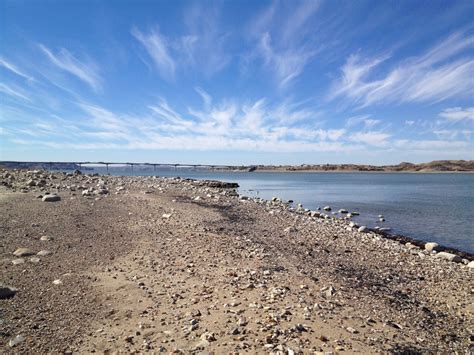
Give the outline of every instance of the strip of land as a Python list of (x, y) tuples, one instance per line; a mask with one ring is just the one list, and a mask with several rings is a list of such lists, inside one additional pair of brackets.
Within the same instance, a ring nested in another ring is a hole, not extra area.
[(109, 166), (113, 171), (118, 172), (132, 169), (134, 172), (167, 169), (219, 171), (232, 172), (392, 172), (434, 173), (451, 172), (474, 172), (474, 160), (440, 160), (427, 163), (416, 164), (405, 162), (394, 165), (341, 164), (312, 164), (290, 165), (243, 165), (239, 166), (231, 165), (215, 165), (152, 163), (99, 162), (93, 163), (55, 162), (31, 162), (9, 161), (0, 161), (0, 166), (12, 169), (27, 168), (31, 169), (64, 170), (73, 170), (78, 169), (84, 171), (91, 170), (98, 167), (106, 168), (108, 172)]
[(61, 353), (121, 352), (228, 353), (239, 352), (284, 354), (329, 352), (372, 353), (389, 352), (466, 353), (473, 351), (474, 307), (472, 260), (446, 256), (384, 238), (370, 231), (360, 231), (349, 222), (302, 209), (295, 210), (279, 200), (267, 201), (238, 197), (231, 185), (174, 178), (97, 176), (20, 170), (1, 170), (0, 219), (1, 234), (0, 249), (1, 275), (0, 353)]

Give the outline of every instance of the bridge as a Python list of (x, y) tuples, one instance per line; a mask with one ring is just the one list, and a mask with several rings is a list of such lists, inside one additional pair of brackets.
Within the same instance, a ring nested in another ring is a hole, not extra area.
[(130, 166), (133, 172), (134, 166), (152, 166), (155, 171), (157, 167), (160, 167), (189, 168), (197, 169), (200, 168), (206, 168), (214, 170), (222, 169), (223, 170), (252, 170), (252, 166), (219, 165), (217, 164), (184, 164), (180, 163), (176, 164), (172, 163), (151, 163), (145, 162), (141, 163), (129, 162), (108, 162), (100, 161), (96, 162), (86, 161), (73, 162), (31, 161), (32, 162), (24, 161), (0, 161), (0, 165), (29, 166), (41, 165), (42, 166), (47, 166), (51, 169), (55, 166), (66, 166), (75, 165), (79, 167), (79, 171), (84, 166), (92, 165), (95, 166), (100, 165), (105, 166), (107, 171), (109, 170), (109, 166)]

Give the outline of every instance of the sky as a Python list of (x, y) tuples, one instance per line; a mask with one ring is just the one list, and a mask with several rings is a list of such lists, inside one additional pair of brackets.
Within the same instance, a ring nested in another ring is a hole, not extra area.
[(146, 1), (140, 0), (88, 1), (0, 0), (0, 160), (45, 161), (90, 161), (225, 164), (314, 164), (337, 163), (395, 164), (402, 161), (421, 162), (443, 159), (474, 159), (474, 2), (434, 0), (366, 1), (315, 0), (307, 1)]

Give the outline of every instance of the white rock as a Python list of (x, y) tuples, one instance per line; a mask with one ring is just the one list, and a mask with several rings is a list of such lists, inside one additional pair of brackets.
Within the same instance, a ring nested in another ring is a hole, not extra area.
[(17, 336), (9, 341), (9, 346), (12, 347), (13, 347), (19, 344), (24, 341), (25, 341), (25, 337), (21, 335), (17, 335)]
[(330, 206), (326, 206), (322, 209), (326, 211), (331, 211), (331, 207)]
[(457, 255), (451, 253), (445, 252), (440, 252), (436, 254), (436, 257), (442, 259), (452, 262), (454, 262), (458, 263), (462, 262), (462, 258)]
[(358, 231), (362, 233), (366, 232), (367, 231), (367, 227), (363, 226), (362, 226), (358, 228)]
[(42, 250), (36, 254), (39, 256), (47, 256), (51, 254), (52, 254), (52, 252), (47, 250)]
[(51, 195), (47, 195), (42, 198), (42, 201), (45, 202), (54, 202), (59, 201), (61, 200), (60, 196), (52, 194)]
[(167, 219), (168, 219), (173, 215), (171, 213), (167, 214), (166, 213), (162, 215), (162, 218)]
[(467, 264), (468, 269), (469, 268), (474, 269), (474, 260), (470, 262)]
[(19, 257), (29, 256), (35, 254), (28, 248), (19, 248), (12, 254)]
[(51, 241), (53, 238), (50, 236), (44, 235), (46, 236), (41, 236), (40, 241)]
[(429, 242), (425, 244), (425, 250), (430, 251), (430, 252), (434, 250), (434, 251), (438, 251), (440, 249), (438, 244), (434, 242)]
[(62, 285), (63, 283), (61, 280), (57, 279), (58, 280), (54, 280), (52, 283), (55, 285)]

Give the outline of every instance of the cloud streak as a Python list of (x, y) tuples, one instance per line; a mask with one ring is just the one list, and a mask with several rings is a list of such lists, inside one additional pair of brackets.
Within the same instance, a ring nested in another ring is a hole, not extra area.
[(175, 75), (176, 66), (175, 62), (170, 53), (169, 44), (167, 39), (159, 33), (158, 29), (151, 30), (147, 33), (143, 33), (134, 27), (131, 32), (132, 34), (140, 43), (145, 49), (153, 61), (155, 66), (162, 77), (167, 80), (173, 80)]
[(474, 60), (465, 56), (460, 56), (462, 51), (473, 47), (474, 43), (473, 38), (466, 35), (462, 32), (457, 32), (442, 41), (428, 50), (422, 55), (404, 60), (384, 73), (379, 69), (382, 64), (387, 65), (387, 60), (392, 58), (389, 54), (370, 59), (365, 59), (359, 55), (351, 55), (341, 69), (343, 75), (334, 83), (329, 95), (329, 99), (344, 98), (361, 107), (365, 107), (377, 104), (408, 102), (438, 102), (454, 97), (467, 97), (474, 89), (474, 82), (471, 77), (474, 70)]
[(82, 62), (72, 55), (69, 51), (64, 48), (60, 48), (59, 52), (55, 53), (45, 46), (41, 44), (37, 45), (50, 61), (54, 65), (64, 71), (68, 72), (88, 85), (96, 92), (101, 90), (102, 83), (102, 79), (100, 76), (96, 65), (90, 61), (86, 61)]
[(18, 76), (30, 81), (35, 81), (35, 79), (33, 77), (26, 74), (14, 65), (4, 59), (0, 57), (0, 66), (4, 67)]

